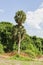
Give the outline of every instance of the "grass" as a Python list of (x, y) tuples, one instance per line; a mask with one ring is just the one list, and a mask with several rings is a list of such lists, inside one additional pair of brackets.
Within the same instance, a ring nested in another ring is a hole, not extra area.
[(20, 57), (17, 53), (16, 55), (12, 56), (9, 58), (1, 58), (0, 56), (0, 65), (43, 65), (43, 61), (35, 60), (33, 62), (32, 58), (28, 57), (25, 57), (20, 55)]
[(43, 65), (43, 62), (31, 61), (27, 62), (23, 62), (22, 65)]
[(31, 61), (32, 59), (32, 58), (21, 56), (20, 56), (17, 54), (9, 58), (12, 60), (16, 60), (27, 61)]

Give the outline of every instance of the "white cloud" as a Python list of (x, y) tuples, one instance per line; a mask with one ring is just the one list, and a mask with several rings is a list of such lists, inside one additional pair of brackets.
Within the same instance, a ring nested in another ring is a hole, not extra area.
[(26, 14), (27, 18), (26, 21), (25, 26), (27, 33), (31, 35), (35, 35), (41, 37), (43, 37), (43, 3), (41, 3), (40, 7), (34, 11), (28, 11)]
[(0, 9), (0, 13), (4, 13), (4, 10), (2, 9)]
[(41, 9), (38, 9), (34, 11), (28, 11), (27, 14), (27, 20), (26, 20), (29, 25), (34, 28), (41, 29), (40, 25), (43, 21), (43, 8), (39, 8)]
[(40, 24), (43, 23), (43, 1), (40, 6), (41, 7), (34, 11), (28, 11), (27, 14), (27, 21), (26, 19), (27, 23), (28, 24), (32, 27), (34, 28), (41, 29)]

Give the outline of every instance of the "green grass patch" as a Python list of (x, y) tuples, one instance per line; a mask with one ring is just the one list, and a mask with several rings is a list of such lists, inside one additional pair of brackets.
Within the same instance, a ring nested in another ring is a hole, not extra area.
[(20, 56), (17, 54), (11, 57), (9, 58), (13, 60), (15, 59), (16, 60), (28, 61), (31, 61), (32, 59), (32, 58)]

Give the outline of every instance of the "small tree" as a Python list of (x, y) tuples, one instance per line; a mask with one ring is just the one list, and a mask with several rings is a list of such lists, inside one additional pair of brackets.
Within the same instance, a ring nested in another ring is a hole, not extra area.
[(21, 11), (17, 11), (14, 18), (17, 24), (15, 27), (14, 32), (14, 37), (16, 38), (18, 45), (18, 54), (20, 54), (20, 44), (21, 42), (24, 38), (25, 32), (26, 32), (23, 25), (21, 25), (25, 22), (26, 18), (26, 13), (25, 15), (24, 11), (20, 10)]

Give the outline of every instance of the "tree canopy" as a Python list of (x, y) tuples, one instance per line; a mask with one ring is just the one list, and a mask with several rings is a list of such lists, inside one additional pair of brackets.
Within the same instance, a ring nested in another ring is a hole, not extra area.
[(20, 10), (21, 11), (17, 11), (15, 16), (14, 17), (14, 18), (17, 24), (18, 23), (20, 25), (25, 22), (26, 18), (26, 15), (24, 11)]
[[(9, 25), (7, 21), (5, 25), (5, 22), (2, 23), (1, 21), (0, 26), (0, 53), (7, 52), (15, 51), (16, 50), (17, 52), (18, 46), (16, 39), (14, 34), (14, 38), (13, 39), (13, 34), (12, 31), (14, 27), (14, 30), (13, 32), (15, 32), (16, 27), (18, 28), (18, 26), (15, 27), (16, 26), (12, 24), (10, 23)], [(24, 52), (33, 56), (36, 55), (38, 55), (43, 54), (43, 38), (39, 38), (34, 36), (30, 36), (26, 34), (25, 35), (25, 36), (21, 43), (20, 49)], [(10, 25), (10, 29), (9, 27)], [(9, 28), (6, 28), (7, 27)], [(16, 34), (17, 33), (15, 33), (15, 34)]]

